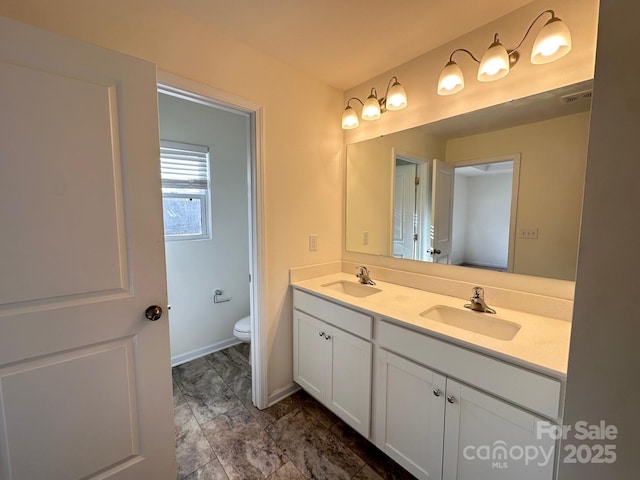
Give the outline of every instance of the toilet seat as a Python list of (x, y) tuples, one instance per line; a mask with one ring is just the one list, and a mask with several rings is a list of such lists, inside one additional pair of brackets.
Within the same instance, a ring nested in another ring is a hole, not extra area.
[(234, 330), (245, 333), (250, 333), (251, 331), (251, 318), (250, 316), (246, 316), (235, 323)]
[(251, 342), (251, 316), (246, 316), (235, 323), (233, 331), (234, 336), (240, 340), (244, 342)]

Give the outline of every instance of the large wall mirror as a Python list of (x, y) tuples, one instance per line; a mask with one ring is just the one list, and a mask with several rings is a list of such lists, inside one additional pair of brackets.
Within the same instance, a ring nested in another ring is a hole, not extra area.
[(348, 145), (346, 161), (346, 215), (345, 244), (348, 251), (495, 270), (567, 280), (575, 279), (590, 113), (591, 85), (588, 81), (388, 135)]

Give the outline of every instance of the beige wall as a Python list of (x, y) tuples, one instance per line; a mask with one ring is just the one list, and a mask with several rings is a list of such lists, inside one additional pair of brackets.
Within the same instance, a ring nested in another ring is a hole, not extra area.
[(640, 3), (633, 1), (602, 0), (591, 129), (587, 164), (583, 215), (565, 408), (564, 424), (573, 425), (581, 419), (595, 425), (601, 420), (618, 427), (618, 439), (582, 443), (615, 445), (617, 460), (611, 464), (560, 464), (559, 480), (638, 479), (638, 453), (640, 449), (640, 417), (638, 403), (640, 396), (640, 362), (638, 348), (640, 337), (640, 315), (638, 307), (638, 273), (640, 269), (639, 237), (640, 233), (640, 190), (637, 185), (640, 174), (640, 144), (637, 137), (640, 127), (640, 98), (637, 87), (640, 65), (629, 60), (626, 50), (629, 45), (640, 45), (640, 31), (636, 25), (640, 14)]
[[(183, 16), (150, 0), (112, 0), (103, 2), (71, 0), (1, 0), (0, 14), (43, 28), (154, 62), (163, 70), (245, 98), (264, 107), (265, 214), (266, 220), (266, 315), (268, 327), (268, 393), (290, 384), (292, 377), (292, 337), (291, 298), (288, 285), (288, 268), (339, 260), (341, 253), (341, 217), (342, 191), (336, 187), (342, 180), (341, 159), (342, 137), (340, 127), (341, 93), (294, 69), (244, 45), (218, 34), (196, 19)], [(318, 252), (309, 252), (307, 235), (318, 233)]]
[(521, 153), (519, 192), (516, 221), (516, 228), (539, 228), (539, 240), (515, 239), (514, 260), (514, 273), (570, 280), (575, 279), (585, 166), (586, 161), (590, 114), (586, 112), (478, 135), (449, 140), (446, 146), (446, 162), (454, 164), (474, 159), (492, 157), (514, 153)]
[[(523, 56), (507, 77), (495, 82), (481, 84), (475, 80), (475, 64), (468, 58), (456, 57), (465, 75), (466, 85), (464, 90), (456, 95), (443, 97), (436, 94), (436, 87), (439, 74), (454, 49), (464, 47), (480, 55), (487, 47), (496, 31), (507, 48), (520, 40), (532, 20), (541, 12), (550, 7), (549, 2), (537, 0), (516, 11), (464, 36), (345, 92), (344, 101), (353, 96), (365, 96), (372, 86), (382, 90), (392, 75), (397, 75), (407, 92), (409, 105), (405, 110), (385, 113), (379, 121), (362, 123), (358, 129), (346, 131), (344, 137), (347, 144), (391, 133), (467, 112), (593, 78), (599, 0), (554, 0), (552, 8), (570, 26), (574, 48), (566, 57), (548, 65), (532, 65), (527, 58), (535, 36), (531, 36), (523, 45)], [(343, 260), (451, 278), (467, 278), (466, 270), (459, 267), (394, 259), (349, 252), (344, 249)], [(493, 275), (487, 272), (476, 271), (473, 279), (487, 286), (511, 288), (516, 284), (528, 291), (544, 294), (566, 286), (557, 283), (562, 281), (528, 277), (514, 279), (511, 274)]]
[[(436, 137), (407, 131), (394, 134), (351, 145), (347, 148), (346, 176), (346, 222), (345, 233), (347, 250), (364, 252), (376, 255), (392, 255), (391, 239), (393, 194), (392, 187), (393, 166), (395, 162), (393, 155), (399, 153), (429, 160), (435, 158), (442, 159), (444, 155), (444, 141)], [(363, 245), (361, 234), (365, 231), (369, 232), (369, 245)]]

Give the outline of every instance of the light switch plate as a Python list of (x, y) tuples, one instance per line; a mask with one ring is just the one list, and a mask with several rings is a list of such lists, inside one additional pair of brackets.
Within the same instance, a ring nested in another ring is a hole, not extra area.
[(316, 234), (310, 234), (309, 237), (309, 251), (317, 251), (318, 243), (318, 235)]
[(519, 228), (517, 238), (520, 239), (537, 240), (538, 238), (538, 229), (537, 227), (535, 228)]

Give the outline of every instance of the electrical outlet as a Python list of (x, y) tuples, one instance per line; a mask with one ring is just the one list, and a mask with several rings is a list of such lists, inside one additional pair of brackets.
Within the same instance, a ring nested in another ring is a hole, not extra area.
[(369, 233), (368, 231), (364, 231), (362, 237), (362, 244), (364, 245), (368, 245), (369, 243)]
[(318, 235), (316, 234), (312, 234), (310, 235), (309, 236), (309, 251), (317, 251), (318, 243)]
[(538, 238), (538, 228), (519, 228), (517, 237), (520, 239), (537, 240)]

